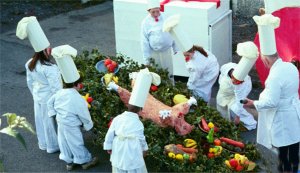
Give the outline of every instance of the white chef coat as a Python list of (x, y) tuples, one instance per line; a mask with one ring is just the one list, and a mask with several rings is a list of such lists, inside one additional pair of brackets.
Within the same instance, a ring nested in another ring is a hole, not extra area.
[[(294, 65), (290, 63), (284, 62), (279, 58), (272, 66), (269, 73), (268, 77), (265, 83), (265, 88), (261, 94), (259, 100), (254, 102), (255, 106), (260, 115), (257, 116), (267, 116), (272, 119), (268, 122), (272, 123), (269, 129), (265, 127), (265, 131), (257, 135), (258, 138), (267, 138), (272, 141), (268, 141), (275, 147), (280, 147), (290, 145), (296, 143), (300, 141), (300, 104), (298, 91), (299, 85), (299, 75), (298, 71)], [(276, 110), (274, 114), (260, 114), (260, 112), (267, 110), (272, 110)], [(259, 124), (266, 127), (267, 125), (259, 120)]]
[(34, 103), (35, 124), (38, 141), (39, 148), (42, 150), (47, 150), (48, 153), (52, 153), (59, 150), (58, 146), (57, 137), (55, 129), (55, 123), (52, 118), (48, 117), (47, 103), (48, 99), (60, 89), (62, 88), (62, 83), (60, 73), (58, 67), (54, 64), (44, 65), (40, 63), (40, 61), (37, 62), (34, 70), (31, 72), (28, 66), (32, 59), (31, 59), (25, 63), (26, 73), (27, 85), (33, 97)]
[(126, 111), (114, 118), (110, 127), (106, 135), (104, 145), (104, 150), (112, 150), (112, 153), (110, 159), (113, 167), (123, 170), (131, 171), (136, 169), (140, 169), (146, 166), (143, 157), (143, 151), (148, 150), (148, 146), (145, 139), (144, 132), (144, 127), (142, 123), (139, 119), (138, 114), (131, 112)]
[(34, 101), (36, 101), (39, 103), (47, 104), (48, 99), (59, 90), (62, 89), (62, 82), (60, 73), (58, 68), (57, 65), (53, 64), (49, 65), (43, 65), (38, 61), (34, 70), (32, 72), (28, 67), (28, 66), (32, 59), (30, 59), (25, 65), (26, 70), (27, 74), (27, 84), (29, 89), (33, 96)]
[(72, 88), (67, 88), (69, 89), (63, 89), (59, 90), (56, 94), (51, 97), (48, 102), (48, 112), (49, 116), (53, 116), (56, 115), (56, 119), (58, 123), (59, 123), (70, 126), (79, 126), (83, 124), (84, 129), (88, 131), (89, 130), (93, 127), (93, 122), (91, 119), (91, 117), (88, 109), (88, 105), (86, 101), (79, 93), (76, 89)]
[(58, 123), (58, 139), (59, 147), (61, 152), (59, 156), (60, 159), (68, 163), (72, 163), (81, 164), (91, 161), (92, 158), (90, 153), (84, 145), (82, 134), (80, 130), (80, 125), (83, 125), (84, 129), (88, 131), (93, 127), (93, 123), (89, 112), (87, 103), (85, 99), (83, 99), (76, 89), (70, 88), (68, 89), (61, 89), (54, 95), (49, 99), (48, 104), (49, 116), (53, 116), (56, 115), (56, 119)]
[(206, 57), (199, 52), (197, 51), (196, 50), (193, 56), (189, 61), (185, 63), (187, 69), (189, 73), (189, 78), (187, 83), (188, 89), (192, 90), (193, 91), (193, 95), (197, 97), (201, 97), (204, 101), (209, 102), (211, 97), (211, 90), (218, 76), (219, 72), (219, 65), (217, 60), (215, 56), (210, 52), (206, 50), (205, 49), (206, 53), (207, 51), (208, 57)]
[[(159, 21), (157, 23), (155, 20), (150, 14), (143, 20), (141, 27), (141, 43), (143, 54), (143, 58), (145, 62), (145, 64), (149, 64), (149, 60), (151, 56), (152, 57), (157, 61), (155, 62), (160, 63), (160, 59), (155, 56), (154, 52), (158, 53), (160, 52), (161, 53), (166, 52), (172, 47), (174, 53), (178, 52), (178, 48), (176, 47), (175, 42), (172, 37), (168, 32), (163, 32), (162, 30), (165, 17), (166, 18), (162, 12), (158, 18)], [(168, 53), (168, 57), (164, 57), (165, 61), (172, 61), (172, 55), (169, 51)], [(163, 66), (162, 66), (162, 68), (168, 68)]]
[[(219, 90), (217, 94), (217, 109), (221, 114), (223, 117), (229, 120), (235, 116), (239, 116), (241, 121), (244, 123), (245, 127), (249, 130), (255, 129), (257, 124), (257, 123), (253, 116), (245, 109), (244, 110), (243, 104), (240, 103), (240, 100), (244, 100), (252, 90), (252, 84), (250, 76), (247, 75), (242, 84), (236, 85), (233, 84), (230, 77), (229, 78), (228, 73), (231, 68), (225, 68), (229, 65), (227, 64), (226, 64), (222, 66), (220, 71), (221, 73), (219, 77)], [(234, 63), (230, 63), (231, 67), (233, 68), (237, 65)]]

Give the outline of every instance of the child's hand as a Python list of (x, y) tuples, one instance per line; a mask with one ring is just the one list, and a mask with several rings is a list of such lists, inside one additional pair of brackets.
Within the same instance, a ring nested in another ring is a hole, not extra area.
[(107, 153), (110, 154), (112, 153), (112, 150), (107, 150)]
[(146, 157), (147, 153), (147, 151), (143, 151), (143, 157)]

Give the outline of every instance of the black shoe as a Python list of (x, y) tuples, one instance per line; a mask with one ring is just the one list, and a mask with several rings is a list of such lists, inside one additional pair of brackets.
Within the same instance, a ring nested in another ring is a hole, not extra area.
[(81, 165), (83, 167), (81, 168), (85, 170), (90, 168), (94, 166), (98, 163), (98, 158), (97, 157), (93, 157), (91, 161), (88, 162)]

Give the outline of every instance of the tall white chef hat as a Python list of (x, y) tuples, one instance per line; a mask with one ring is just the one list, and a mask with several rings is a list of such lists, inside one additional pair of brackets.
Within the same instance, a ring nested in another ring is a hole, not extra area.
[(254, 16), (253, 18), (256, 23), (258, 27), (259, 37), (260, 46), (260, 50), (262, 55), (272, 55), (276, 53), (277, 52), (276, 45), (275, 34), (274, 29), (278, 27), (279, 27), (280, 22), (280, 18), (276, 17), (275, 17), (271, 14), (265, 14), (261, 16)]
[(68, 45), (61, 45), (63, 46), (59, 46), (52, 49), (52, 55), (55, 59), (58, 66), (65, 82), (66, 83), (73, 83), (77, 81), (80, 77), (79, 73), (73, 60), (72, 57), (75, 57), (77, 54), (77, 50), (72, 47)]
[(240, 43), (237, 46), (237, 54), (242, 57), (238, 64), (234, 69), (234, 70), (232, 74), (236, 80), (243, 81), (248, 74), (252, 67), (256, 61), (258, 57), (258, 49), (254, 43), (250, 41), (246, 41), (248, 42)]
[(39, 52), (45, 49), (50, 46), (50, 44), (40, 25), (35, 16), (30, 16), (32, 17), (25, 17), (19, 21), (17, 27), (16, 32), (16, 36), (22, 40), (28, 37), (29, 40), (31, 44), (35, 51), (35, 52)]
[(235, 63), (230, 62), (228, 63), (227, 63), (221, 66), (220, 71), (222, 74), (228, 74), (228, 72), (232, 69), (236, 68), (237, 64)]
[(152, 9), (153, 8), (160, 8), (160, 1), (158, 0), (148, 0), (148, 10)]
[(152, 76), (148, 69), (146, 69), (148, 68), (140, 70), (140, 71), (137, 75), (133, 89), (131, 93), (131, 96), (129, 100), (129, 104), (139, 107), (143, 108), (147, 98), (152, 81)]
[(192, 42), (188, 37), (183, 30), (182, 26), (180, 23), (180, 15), (173, 15), (166, 19), (163, 25), (163, 32), (169, 32), (172, 36), (179, 48), (182, 52), (183, 52), (187, 51), (193, 47), (193, 43)]

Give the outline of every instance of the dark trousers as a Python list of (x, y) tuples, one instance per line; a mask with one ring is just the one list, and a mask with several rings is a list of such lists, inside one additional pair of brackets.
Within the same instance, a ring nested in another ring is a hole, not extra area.
[(281, 172), (295, 172), (297, 173), (298, 169), (299, 159), (299, 143), (295, 143), (287, 146), (279, 147), (279, 165), (278, 170)]

